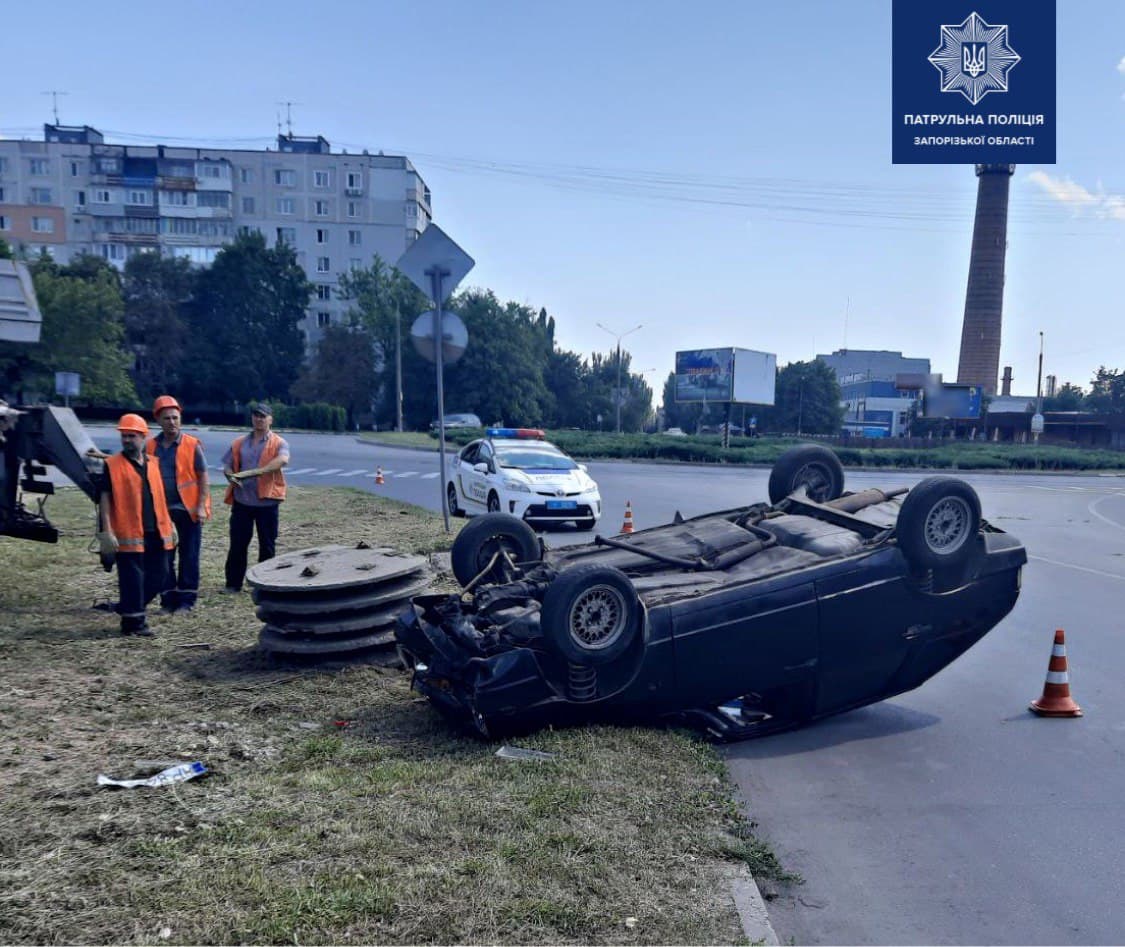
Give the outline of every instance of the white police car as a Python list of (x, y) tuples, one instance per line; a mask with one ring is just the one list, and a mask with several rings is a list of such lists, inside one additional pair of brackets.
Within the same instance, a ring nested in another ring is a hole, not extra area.
[(544, 431), (536, 429), (487, 428), (485, 438), (471, 442), (459, 453), (446, 488), (450, 513), (463, 516), (489, 512), (504, 512), (520, 517), (535, 529), (571, 521), (581, 530), (593, 529), (602, 513), (601, 499), (597, 484), (587, 473), (585, 465), (578, 464), (554, 445), (544, 440)]

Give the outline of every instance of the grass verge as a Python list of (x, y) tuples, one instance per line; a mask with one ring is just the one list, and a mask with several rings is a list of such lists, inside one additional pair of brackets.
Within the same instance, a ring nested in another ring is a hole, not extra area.
[[(115, 581), (85, 549), (92, 526), (92, 506), (75, 490), (65, 490), (49, 504), (65, 536), (57, 547), (0, 539), (0, 783), (0, 943), (731, 943), (742, 937), (726, 879), (732, 864), (746, 863), (758, 876), (783, 874), (740, 815), (720, 760), (712, 748), (688, 733), (603, 727), (541, 732), (517, 744), (557, 754), (551, 762), (533, 764), (496, 759), (494, 746), (458, 734), (411, 692), (406, 674), (372, 659), (316, 665), (271, 659), (256, 648), (258, 626), (248, 597), (221, 597), (226, 512), (204, 530), (203, 597), (193, 616), (149, 616), (159, 635), (149, 640), (119, 637), (116, 617), (89, 609), (94, 599), (115, 597)], [(281, 551), (361, 538), (420, 553), (446, 546), (440, 518), (363, 492), (297, 487), (282, 509)], [(139, 759), (203, 760), (210, 776), (170, 788), (121, 790), (94, 786), (98, 772), (127, 778)]]

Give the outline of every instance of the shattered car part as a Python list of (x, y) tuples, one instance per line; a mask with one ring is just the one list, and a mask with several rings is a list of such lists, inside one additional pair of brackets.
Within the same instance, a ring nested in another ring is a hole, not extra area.
[[(891, 697), (920, 686), (994, 628), (1016, 603), (1026, 552), (1018, 540), (983, 520), (975, 490), (951, 477), (930, 477), (911, 489), (842, 494), (844, 476), (834, 455), (819, 446), (788, 451), (774, 469), (791, 492), (773, 505), (763, 503), (685, 520), (631, 534), (555, 550), (491, 574), (487, 564), (460, 595), (419, 595), (395, 627), (400, 649), (414, 669), (413, 686), (442, 711), (485, 736), (528, 731), (546, 724), (592, 721), (669, 721), (693, 724), (721, 739), (739, 739), (770, 733)], [(523, 522), (499, 514), (479, 518), (477, 535), (455, 541), (453, 556), (479, 563), (476, 545), (518, 535)]]

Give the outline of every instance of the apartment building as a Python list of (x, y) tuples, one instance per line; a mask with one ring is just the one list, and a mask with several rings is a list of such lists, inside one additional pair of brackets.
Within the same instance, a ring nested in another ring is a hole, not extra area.
[(375, 254), (392, 264), (432, 220), (430, 190), (405, 156), (334, 152), (325, 138), (279, 135), (276, 150), (247, 150), (111, 144), (93, 127), (46, 124), (42, 141), (0, 139), (0, 238), (32, 255), (44, 250), (63, 263), (79, 253), (94, 253), (120, 268), (133, 253), (152, 252), (185, 257), (204, 266), (241, 231), (259, 230), (271, 246), (283, 241), (293, 247), (315, 290), (303, 327), (308, 343), (316, 343), (324, 327), (340, 321), (348, 307), (337, 296), (338, 279), (353, 268), (368, 266)]

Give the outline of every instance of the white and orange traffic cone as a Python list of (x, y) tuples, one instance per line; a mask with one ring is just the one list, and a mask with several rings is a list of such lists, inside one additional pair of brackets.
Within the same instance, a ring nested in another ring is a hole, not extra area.
[(385, 484), (385, 481), (381, 466), (377, 468), (375, 479), (375, 485), (381, 485)]
[(630, 501), (626, 501), (626, 506), (623, 525), (620, 532), (623, 534), (630, 534), (634, 532), (633, 518)]
[(1081, 708), (1071, 697), (1070, 693), (1064, 631), (1060, 629), (1055, 631), (1055, 637), (1043, 692), (1040, 698), (1031, 702), (1029, 709), (1037, 715), (1052, 717), (1079, 717), (1083, 715)]

